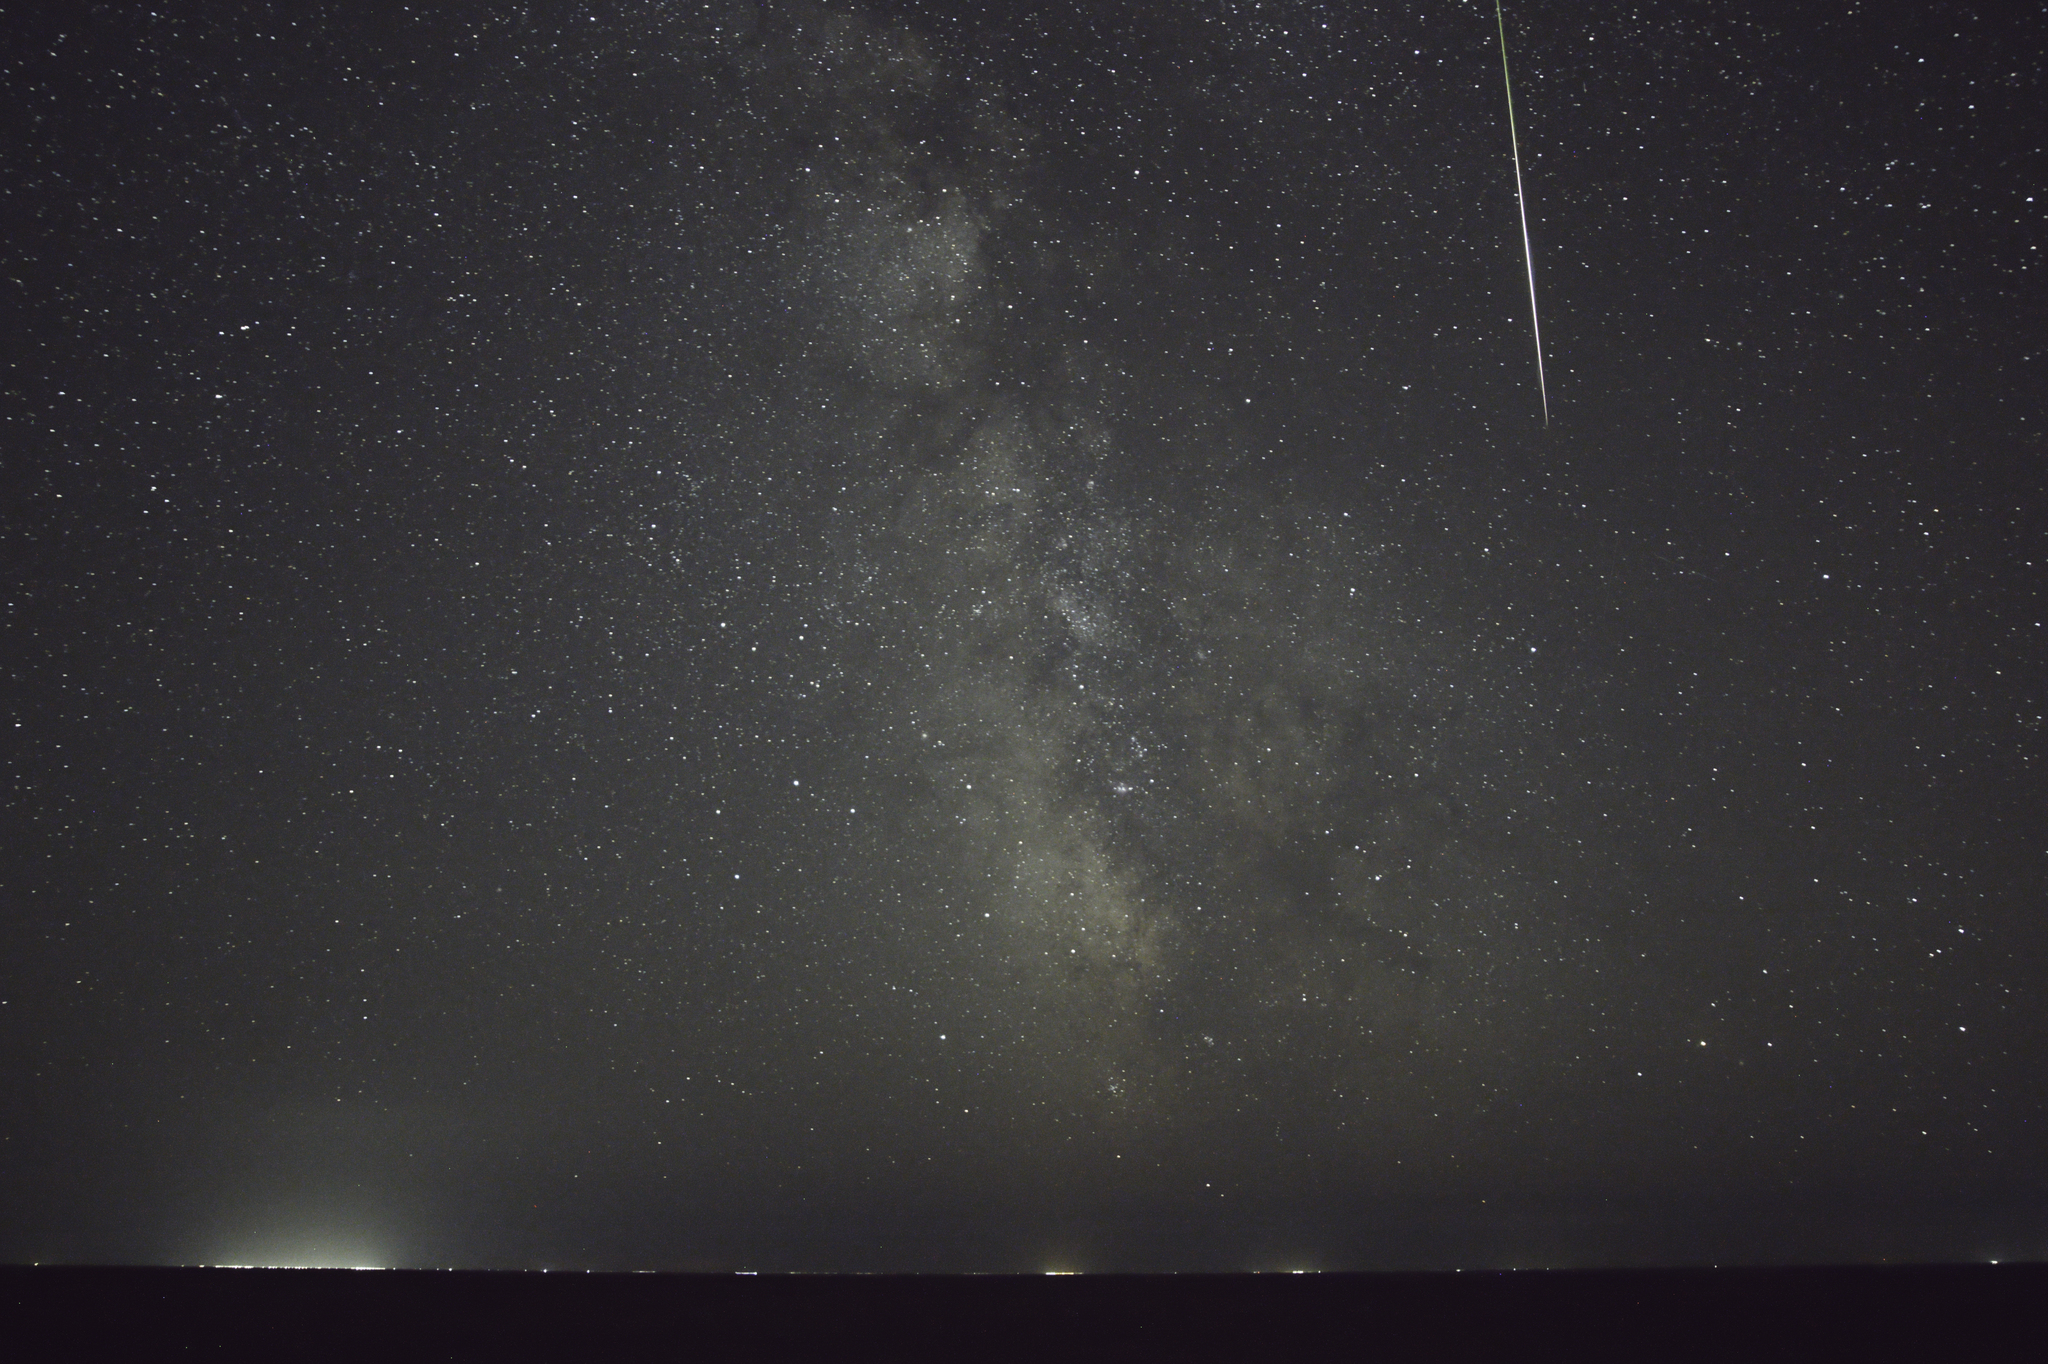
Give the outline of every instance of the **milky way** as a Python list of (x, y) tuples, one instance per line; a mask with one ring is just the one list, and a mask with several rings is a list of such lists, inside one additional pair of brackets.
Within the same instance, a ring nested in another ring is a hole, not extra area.
[[(801, 214), (776, 232), (777, 330), (779, 400), (730, 434), (736, 477), (779, 506), (747, 537), (755, 581), (773, 584), (743, 609), (824, 665), (803, 701), (858, 758), (859, 779), (841, 785), (864, 870), (826, 892), (857, 918), (870, 895), (916, 947), (846, 967), (846, 1021), (908, 1113), (927, 1102), (941, 1169), (990, 1153), (965, 1131), (991, 1120), (1037, 1137), (1000, 1147), (1002, 1164), (1087, 1187), (1107, 1165), (1149, 1197), (1184, 1186), (1192, 1173), (1301, 1185), (1464, 1181), (1431, 1134), (1445, 1107), (1479, 1114), (1484, 1159), (1584, 1160), (1527, 1131), (1519, 1113), (1582, 1089), (1571, 1033), (1583, 1029), (1587, 990), (1635, 907), (1616, 895), (1558, 887), (1559, 857), (1623, 859), (1618, 842), (1559, 826), (1560, 743), (1530, 670), (1536, 632), (1517, 625), (1511, 593), (1497, 616), (1434, 589), (1448, 546), (1412, 548), (1413, 521), (1379, 496), (1293, 487), (1270, 468), (1289, 459), (1257, 398), (1101, 343), (1070, 305), (1088, 228), (1032, 201), (1028, 141), (976, 91), (968, 136), (933, 151), (891, 123), (944, 122), (928, 106), (962, 97), (904, 35), (836, 21), (796, 40), (804, 81), (766, 75), (807, 154)], [(1097, 292), (1116, 293), (1147, 267), (1129, 260), (1098, 265)], [(875, 886), (877, 866), (899, 868), (901, 889)], [(1385, 471), (1374, 481), (1399, 497), (1407, 478)]]

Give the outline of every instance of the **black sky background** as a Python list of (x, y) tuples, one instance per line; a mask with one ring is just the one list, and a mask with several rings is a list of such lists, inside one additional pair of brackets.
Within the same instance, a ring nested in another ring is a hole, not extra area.
[(1332, 1268), (2038, 1257), (2043, 1249), (2042, 601), (2042, 20), (1984, 7), (1516, 6), (1508, 18), (1554, 420), (1541, 428), (1492, 14), (1476, 5), (1017, 5), (12, 7), (5, 10), (5, 857), (0, 863), (0, 1254), (14, 1260), (803, 1269)]

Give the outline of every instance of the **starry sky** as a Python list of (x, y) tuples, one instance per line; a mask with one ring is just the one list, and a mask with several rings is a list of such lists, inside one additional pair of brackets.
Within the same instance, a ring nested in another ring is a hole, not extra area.
[(1552, 420), (1543, 426), (1494, 12), (1472, 2), (593, 3), (7, 6), (0, 203), (4, 611), (0, 611), (0, 1258), (126, 1262), (922, 1270), (1393, 1268), (2039, 1257), (2048, 1251), (2044, 874), (2044, 91), (2042, 15), (1974, 5), (1512, 4), (1506, 15)]

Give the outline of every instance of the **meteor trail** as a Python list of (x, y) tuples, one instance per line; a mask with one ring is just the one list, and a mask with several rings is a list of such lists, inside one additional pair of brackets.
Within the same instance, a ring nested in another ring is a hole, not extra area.
[(1501, 0), (1496, 0), (1496, 12), (1503, 65), (1504, 92), (1506, 96), (1517, 197), (1525, 254), (1531, 304), (1532, 335), (1534, 339), (1544, 426), (1548, 427), (1547, 383), (1545, 379), (1533, 266), (1533, 252), (1530, 241), (1517, 138), (1515, 129), (1504, 19)]

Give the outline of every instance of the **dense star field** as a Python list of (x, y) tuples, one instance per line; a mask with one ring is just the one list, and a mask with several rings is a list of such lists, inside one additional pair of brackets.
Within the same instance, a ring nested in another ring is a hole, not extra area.
[(51, 6), (6, 11), (0, 301), (5, 806), (0, 888), (0, 1257), (20, 1261), (940, 1270), (1348, 1268), (2041, 1257), (2048, 1249), (2043, 783), (2044, 22), (1971, 7), (1515, 4), (1506, 14), (1553, 418), (1542, 426), (1494, 11), (1474, 3), (601, 4)]

